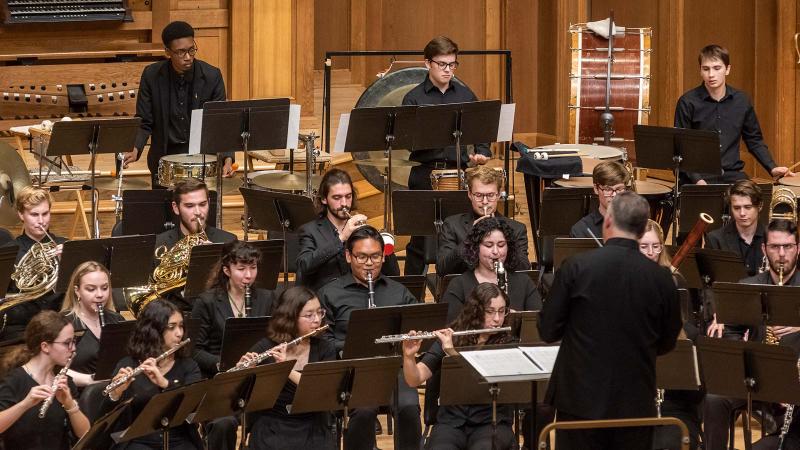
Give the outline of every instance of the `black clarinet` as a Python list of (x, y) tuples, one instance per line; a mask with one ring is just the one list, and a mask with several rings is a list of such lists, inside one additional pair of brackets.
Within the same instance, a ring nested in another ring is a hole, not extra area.
[(101, 304), (96, 304), (99, 320), (100, 327), (103, 328), (105, 327), (104, 308)]
[(252, 306), (251, 293), (250, 284), (245, 284), (244, 302), (245, 304), (245, 316), (247, 317), (251, 317), (252, 315)]

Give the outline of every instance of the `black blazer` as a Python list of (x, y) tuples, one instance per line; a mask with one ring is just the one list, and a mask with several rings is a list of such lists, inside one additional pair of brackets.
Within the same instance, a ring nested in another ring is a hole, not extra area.
[(541, 311), (538, 324), (540, 335), (545, 342), (561, 341), (559, 352), (549, 384), (546, 400), (558, 410), (578, 417), (590, 419), (607, 419), (652, 416), (656, 411), (655, 404), (656, 380), (655, 367), (656, 357), (673, 349), (682, 324), (678, 294), (673, 280), (668, 270), (649, 260), (641, 253), (636, 240), (615, 238), (606, 241), (606, 246), (568, 258), (556, 273), (552, 290)]
[[(223, 335), (226, 319), (234, 317), (234, 313), (226, 293), (216, 288), (207, 291), (202, 294), (194, 301), (191, 318), (200, 320), (200, 324), (195, 343), (193, 356), (205, 377), (210, 378), (218, 372), (217, 366), (219, 362)], [(274, 291), (262, 289), (254, 289), (252, 293), (252, 317), (270, 315), (275, 299)]]
[[(471, 230), (474, 222), (478, 217), (474, 212), (451, 215), (444, 220), (442, 230), (438, 237), (438, 250), (436, 262), (436, 273), (440, 276), (464, 272), (470, 269), (464, 260), (462, 252), (462, 244)], [(504, 218), (514, 233), (514, 242), (523, 265), (519, 267), (520, 271), (530, 269), (530, 263), (528, 253), (528, 243), (526, 226), (512, 219)]]
[[(173, 228), (161, 233), (156, 236), (156, 247), (165, 246), (170, 249), (180, 240), (186, 236), (181, 231), (180, 226), (176, 226)], [(233, 234), (224, 230), (209, 226), (205, 230), (207, 236), (212, 243), (227, 243), (237, 240), (236, 236)]]
[[(344, 245), (340, 240), (338, 234), (333, 225), (326, 217), (320, 217), (315, 220), (305, 224), (299, 229), (299, 249), (297, 259), (297, 284), (306, 286), (316, 291), (329, 282), (350, 272), (350, 268), (346, 261), (344, 253)], [(399, 267), (396, 256), (393, 254), (386, 258), (380, 273), (389, 276), (395, 276), (400, 274)]]
[(748, 275), (752, 276), (757, 273), (763, 257), (761, 246), (765, 238), (765, 227), (759, 222), (755, 234), (751, 243), (751, 248), (754, 253), (753, 258), (749, 263), (746, 259), (746, 255), (742, 254), (740, 243), (740, 236), (736, 227), (734, 220), (730, 220), (725, 226), (712, 231), (705, 236), (705, 248), (725, 250), (730, 251), (741, 256), (745, 264)]
[[(137, 159), (141, 156), (143, 149), (149, 137), (151, 142), (147, 160), (150, 173), (157, 173), (158, 163), (161, 157), (167, 154), (170, 101), (170, 60), (165, 60), (151, 64), (144, 69), (141, 77), (136, 108), (136, 117), (141, 117), (141, 125), (135, 141), (135, 147), (138, 151)], [(206, 101), (224, 101), (226, 97), (223, 78), (219, 69), (201, 60), (195, 60), (194, 67), (194, 74), (191, 90), (192, 96), (191, 103), (191, 109), (201, 109)]]

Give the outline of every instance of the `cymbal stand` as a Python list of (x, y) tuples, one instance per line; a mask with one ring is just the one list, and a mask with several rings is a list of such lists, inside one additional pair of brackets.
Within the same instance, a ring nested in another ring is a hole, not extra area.
[(315, 147), (315, 141), (318, 137), (313, 131), (309, 134), (299, 134), (299, 139), (304, 143), (306, 151), (306, 195), (313, 198), (314, 186), (312, 186), (312, 181), (318, 152)]
[(385, 138), (386, 144), (385, 153), (387, 160), (387, 167), (384, 176), (384, 202), (385, 206), (383, 227), (384, 231), (393, 233), (392, 226), (391, 210), (392, 206), (392, 148), (395, 137), (394, 131), (396, 115), (395, 113), (388, 113)]
[(124, 159), (124, 154), (119, 152), (116, 156), (118, 166), (118, 170), (117, 191), (116, 195), (112, 195), (112, 199), (115, 203), (115, 217), (117, 225), (122, 219), (122, 189), (123, 181)]
[(603, 145), (610, 146), (612, 137), (614, 133), (613, 127), (614, 119), (610, 109), (611, 83), (611, 76), (614, 58), (614, 12), (610, 9), (609, 16), (608, 47), (607, 62), (606, 84), (605, 101), (605, 110), (600, 116), (600, 124), (603, 130)]

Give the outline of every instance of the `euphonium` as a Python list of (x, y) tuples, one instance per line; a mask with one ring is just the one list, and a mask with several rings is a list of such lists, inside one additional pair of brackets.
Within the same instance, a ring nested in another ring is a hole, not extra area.
[(37, 242), (31, 248), (20, 260), (15, 266), (14, 272), (11, 276), (19, 292), (10, 294), (4, 299), (0, 300), (0, 312), (24, 302), (39, 298), (54, 287), (56, 283), (59, 269), (59, 260), (57, 256), (57, 244), (49, 234), (45, 232), (51, 242)]
[(190, 253), (192, 247), (208, 242), (208, 237), (199, 218), (196, 218), (200, 232), (185, 236), (170, 249), (163, 245), (155, 250), (155, 257), (160, 261), (150, 278), (150, 283), (144, 286), (134, 287), (124, 289), (127, 304), (130, 311), (137, 317), (144, 307), (164, 293), (185, 286)]

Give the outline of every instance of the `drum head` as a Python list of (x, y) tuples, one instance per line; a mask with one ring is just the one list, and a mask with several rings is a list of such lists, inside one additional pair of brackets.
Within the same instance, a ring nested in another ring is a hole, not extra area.
[(216, 162), (218, 156), (211, 154), (176, 154), (174, 155), (166, 155), (160, 158), (166, 161), (179, 163), (190, 164), (201, 164), (205, 163)]
[(778, 180), (778, 183), (782, 185), (789, 186), (800, 186), (800, 176), (794, 176), (790, 177), (784, 177)]

